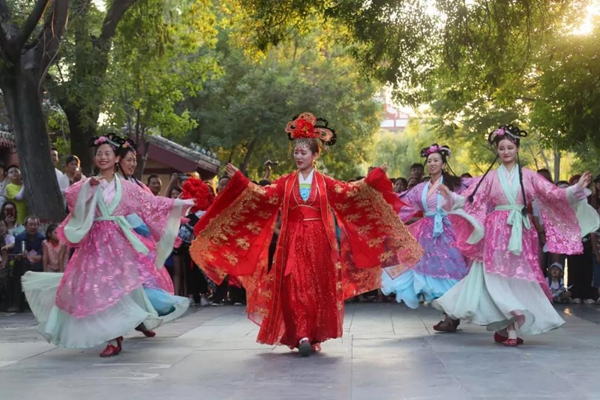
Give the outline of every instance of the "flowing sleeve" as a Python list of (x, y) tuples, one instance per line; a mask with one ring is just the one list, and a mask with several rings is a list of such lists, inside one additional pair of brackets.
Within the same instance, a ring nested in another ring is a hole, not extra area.
[(89, 183), (89, 179), (82, 180), (71, 186), (65, 191), (65, 196), (70, 212), (66, 219), (60, 225), (57, 230), (57, 234), (61, 241), (72, 247), (77, 247), (87, 235), (93, 224), (96, 211), (97, 199), (96, 195), (97, 187), (92, 187)]
[(398, 214), (403, 222), (405, 223), (413, 218), (419, 217), (423, 217), (422, 207), (420, 205), (420, 195), (424, 184), (422, 183), (402, 193), (398, 197), (404, 204), (401, 208)]
[(156, 247), (157, 255), (155, 264), (157, 268), (161, 268), (172, 251), (179, 229), (181, 217), (186, 215), (191, 206), (190, 202), (182, 200), (168, 198), (160, 196), (155, 196), (137, 185), (127, 181), (122, 181), (123, 193), (123, 197), (122, 201), (126, 202), (126, 208), (129, 213), (133, 214), (137, 214), (147, 227), (149, 233), (156, 243)]
[[(343, 183), (326, 177), (328, 195), (342, 232), (342, 262), (348, 274), (354, 271), (358, 274), (360, 269), (381, 268), (389, 267), (401, 264), (408, 267), (417, 263), (422, 256), (423, 250), (401, 221), (397, 214), (400, 209), (404, 204), (393, 191), (391, 183), (382, 168), (375, 168), (365, 180), (352, 183)], [(375, 271), (381, 275), (381, 271)]]
[(262, 265), (267, 253), (264, 251), (271, 241), (278, 212), (283, 200), (285, 183), (288, 176), (281, 177), (271, 185), (264, 187), (253, 184), (239, 171), (231, 179), (227, 186), (195, 226), (195, 238), (190, 248), (190, 254), (195, 263), (206, 273), (207, 277), (216, 283), (220, 283), (228, 275), (239, 277), (251, 276), (258, 265)]
[(482, 258), (483, 252), (483, 240), (485, 221), (490, 212), (488, 200), (492, 183), (492, 174), (490, 173), (481, 183), (471, 203), (468, 199), (473, 193), (479, 182), (482, 178), (473, 178), (469, 180), (468, 188), (463, 187), (461, 194), (454, 192), (449, 200), (445, 201), (443, 207), (453, 216), (458, 216), (462, 218), (451, 218), (452, 224), (456, 239), (456, 245), (463, 256), (472, 259), (478, 260)]
[(532, 183), (535, 193), (535, 197), (539, 205), (546, 234), (548, 251), (557, 254), (578, 254), (583, 252), (582, 237), (597, 230), (600, 225), (600, 219), (595, 209), (587, 203), (587, 198), (590, 193), (587, 189), (581, 190), (576, 186), (572, 186), (566, 189), (559, 188), (541, 176), (533, 172), (527, 170), (527, 178)]

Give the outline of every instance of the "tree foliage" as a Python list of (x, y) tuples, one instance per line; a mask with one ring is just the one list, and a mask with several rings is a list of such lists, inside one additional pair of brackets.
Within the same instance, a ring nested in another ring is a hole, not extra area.
[(288, 154), (288, 140), (283, 128), (293, 116), (305, 111), (313, 112), (317, 116), (327, 118), (340, 137), (330, 154), (326, 151), (322, 158), (322, 163), (326, 171), (340, 178), (349, 178), (359, 175), (367, 158), (370, 144), (379, 124), (380, 106), (372, 100), (377, 87), (362, 78), (359, 70), (343, 48), (334, 44), (336, 37), (335, 29), (325, 26), (319, 30), (315, 21), (311, 35), (296, 36), (295, 40), (280, 44), (266, 53), (264, 59), (257, 62), (236, 45), (232, 31), (222, 30), (217, 48), (224, 74), (209, 81), (195, 99), (189, 99), (189, 108), (197, 109), (192, 115), (198, 120), (199, 126), (188, 138), (193, 141), (217, 150), (224, 159), (237, 163), (254, 177), (258, 177), (264, 161), (268, 159), (280, 161), (279, 171), (285, 172), (293, 169), (293, 163)]

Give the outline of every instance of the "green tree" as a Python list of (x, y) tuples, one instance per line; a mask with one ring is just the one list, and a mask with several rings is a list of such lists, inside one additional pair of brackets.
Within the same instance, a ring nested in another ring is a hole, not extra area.
[(175, 107), (188, 96), (194, 96), (201, 88), (208, 75), (218, 70), (214, 55), (211, 49), (214, 45), (216, 32), (210, 1), (198, 0), (181, 4), (177, 13), (168, 13), (163, 2), (138, 2), (122, 20), (115, 38), (112, 58), (107, 77), (105, 90), (110, 100), (104, 106), (107, 117), (106, 128), (120, 130), (125, 127), (128, 134), (133, 136), (137, 144), (146, 149), (138, 166), (138, 174), (142, 175), (147, 156), (148, 143), (145, 135), (154, 132), (178, 141), (197, 124), (187, 109)]
[[(47, 86), (52, 96), (60, 105), (67, 116), (71, 143), (71, 153), (79, 155), (84, 171), (91, 171), (93, 166), (91, 150), (88, 145), (88, 140), (96, 134), (97, 124), (105, 96), (105, 79), (110, 60), (110, 54), (113, 48), (113, 41), (120, 21), (137, 0), (117, 0), (98, 2), (91, 0), (70, 0), (72, 9), (68, 34), (64, 47), (56, 64), (51, 68)], [(98, 10), (96, 4), (104, 5), (105, 11)], [(153, 0), (142, 0), (146, 2)]]
[(303, 37), (299, 36), (294, 41), (280, 44), (266, 53), (264, 59), (257, 62), (230, 40), (234, 35), (223, 31), (217, 46), (223, 68), (223, 75), (208, 82), (195, 99), (189, 99), (190, 109), (195, 109), (192, 115), (198, 120), (199, 126), (189, 136), (189, 140), (217, 150), (221, 157), (238, 164), (253, 177), (259, 177), (263, 162), (267, 159), (280, 161), (279, 171), (290, 171), (294, 166), (288, 154), (288, 141), (283, 128), (292, 117), (306, 110), (320, 117), (326, 117), (339, 135), (334, 157), (325, 152), (321, 161), (327, 172), (342, 178), (350, 178), (359, 175), (367, 158), (374, 133), (378, 130), (380, 106), (372, 100), (377, 88), (361, 78), (360, 71), (342, 49), (328, 41), (336, 35), (331, 31), (324, 29)]
[(17, 1), (8, 3), (4, 0), (0, 0), (0, 86), (15, 135), (15, 141), (24, 178), (25, 191), (30, 210), (43, 219), (57, 221), (64, 217), (63, 201), (50, 158), (50, 146), (45, 119), (42, 107), (42, 85), (48, 69), (57, 55), (65, 29), (69, 10), (68, 0), (38, 0), (34, 2)]

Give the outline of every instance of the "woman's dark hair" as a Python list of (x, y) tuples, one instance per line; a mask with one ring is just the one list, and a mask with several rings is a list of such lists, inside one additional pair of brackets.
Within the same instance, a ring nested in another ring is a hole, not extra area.
[(120, 156), (120, 149), (124, 142), (125, 142), (123, 138), (118, 135), (114, 133), (107, 133), (107, 134), (92, 138), (88, 141), (88, 145), (97, 149), (102, 145), (107, 144), (112, 148), (116, 156)]
[(155, 174), (152, 174), (148, 176), (147, 180), (147, 184), (150, 185), (151, 180), (154, 179), (159, 179), (160, 181), (160, 177), (159, 176)]
[(393, 182), (395, 183), (402, 182), (406, 188), (408, 185), (408, 180), (406, 178), (400, 177), (398, 178)]
[(80, 160), (78, 156), (74, 155), (70, 154), (72, 155), (68, 155), (66, 158), (65, 164), (67, 165), (74, 161), (76, 161), (79, 166), (80, 164)]
[(117, 163), (117, 168), (122, 174), (125, 179), (134, 183), (138, 185), (139, 187), (144, 188), (144, 185), (134, 176), (126, 176), (120, 162), (124, 161), (123, 160), (130, 152), (134, 154), (134, 156), (137, 155), (137, 148), (134, 142), (131, 139), (127, 138), (122, 140), (119, 150), (119, 154), (120, 158), (119, 163)]
[(174, 191), (178, 191), (180, 194), (184, 192), (183, 191), (182, 187), (178, 186), (173, 186), (170, 190), (167, 197), (171, 198), (170, 197), (172, 196), (172, 192)]
[[(511, 124), (507, 125), (501, 125), (495, 130), (488, 135), (488, 143), (496, 147), (496, 150), (501, 141), (506, 139), (515, 144), (517, 148), (519, 148), (521, 138), (527, 137), (527, 132), (514, 125)], [(517, 152), (517, 163), (519, 175), (519, 179), (523, 200), (523, 206), (522, 213), (527, 214), (527, 201), (526, 194), (523, 183), (523, 177), (521, 164)], [(475, 194), (483, 181), (500, 156), (496, 153), (496, 157), (476, 186), (472, 194), (468, 198), (468, 202), (473, 202)]]
[(468, 173), (463, 173), (461, 176), (461, 178), (473, 178), (473, 177), (470, 173), (466, 172)]
[(17, 207), (15, 203), (9, 200), (8, 200), (4, 202), (0, 208), (0, 219), (3, 221), (7, 220), (6, 219), (6, 213), (5, 211), (7, 206), (11, 205), (14, 209), (15, 225), (18, 218), (17, 211), (18, 213)]
[(58, 224), (54, 223), (53, 223), (49, 225), (46, 230), (46, 240), (50, 241), (51, 239), (51, 234), (58, 228)]
[(120, 154), (121, 158), (123, 158), (128, 155), (127, 154), (131, 152), (135, 155), (137, 155), (137, 147), (134, 141), (128, 138), (124, 139), (121, 145), (120, 150)]

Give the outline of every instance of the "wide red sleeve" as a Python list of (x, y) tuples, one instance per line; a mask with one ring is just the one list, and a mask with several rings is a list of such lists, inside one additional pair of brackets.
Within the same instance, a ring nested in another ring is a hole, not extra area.
[(220, 194), (212, 205), (195, 226), (195, 233), (196, 237), (190, 248), (190, 254), (195, 263), (203, 269), (209, 279), (219, 284), (226, 275), (239, 276), (251, 276), (265, 254), (263, 250), (270, 242), (273, 234), (275, 223), (283, 197), (284, 176), (271, 185), (262, 187), (252, 183), (238, 171), (231, 179), (225, 190)]
[(371, 172), (365, 180), (351, 183), (345, 183), (326, 177), (328, 197), (341, 230), (341, 259), (343, 266), (343, 283), (345, 296), (348, 297), (380, 286), (381, 269), (401, 264), (411, 266), (417, 263), (422, 256), (422, 249), (398, 217), (398, 210), (404, 205), (393, 192), (393, 188), (384, 171), (378, 168)]

